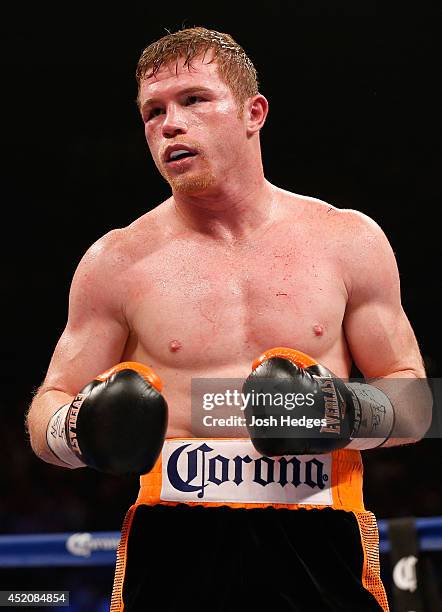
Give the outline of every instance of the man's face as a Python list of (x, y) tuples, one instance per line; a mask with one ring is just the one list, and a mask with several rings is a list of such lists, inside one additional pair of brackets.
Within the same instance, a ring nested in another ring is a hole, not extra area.
[(183, 65), (184, 60), (180, 58), (177, 69), (175, 63), (162, 67), (155, 76), (142, 81), (139, 94), (141, 112), (145, 127), (145, 135), (151, 153), (158, 170), (169, 183), (174, 191), (194, 195), (209, 191), (227, 179), (232, 171), (238, 172), (247, 154), (247, 135), (244, 120), (238, 113), (238, 106), (230, 89), (219, 77), (216, 62), (208, 63), (210, 57), (204, 60), (200, 57), (193, 60), (191, 69)]

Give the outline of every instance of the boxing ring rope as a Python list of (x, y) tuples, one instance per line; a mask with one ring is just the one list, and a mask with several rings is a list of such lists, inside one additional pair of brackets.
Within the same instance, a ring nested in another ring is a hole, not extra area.
[[(113, 531), (96, 532), (43, 534), (15, 535), (0, 535), (0, 567), (5, 568), (19, 567), (82, 566), (110, 566), (115, 564), (115, 556), (120, 536), (119, 532)], [(442, 516), (438, 517), (417, 518), (415, 522), (417, 531), (420, 549), (424, 551), (442, 551)], [(380, 539), (380, 553), (389, 553), (388, 520), (378, 520)]]

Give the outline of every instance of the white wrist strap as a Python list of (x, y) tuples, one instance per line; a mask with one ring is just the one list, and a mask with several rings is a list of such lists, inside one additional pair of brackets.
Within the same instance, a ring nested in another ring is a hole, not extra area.
[(66, 439), (66, 429), (65, 427), (67, 415), (71, 404), (66, 404), (56, 411), (49, 421), (46, 434), (47, 442), (48, 446), (56, 456), (59, 459), (72, 469), (85, 466), (85, 463), (83, 463), (69, 446)]

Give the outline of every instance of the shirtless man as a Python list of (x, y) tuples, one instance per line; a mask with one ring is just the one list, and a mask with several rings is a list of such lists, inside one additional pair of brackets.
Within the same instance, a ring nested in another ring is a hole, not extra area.
[[(238, 609), (313, 610), (388, 610), (379, 575), (375, 520), (363, 507), (361, 488), (362, 472), (359, 450), (418, 441), (429, 427), (431, 410), (425, 402), (418, 406), (382, 394), (384, 421), (377, 439), (341, 440), (326, 450), (314, 444), (287, 446), (280, 453), (298, 454), (288, 462), (260, 456), (249, 440), (197, 440), (191, 427), (191, 380), (197, 378), (248, 378), (253, 360), (270, 347), (290, 347), (286, 352), (266, 353), (253, 371), (270, 364), (263, 374), (270, 376), (281, 367), (281, 360), (293, 369), (325, 368), (346, 380), (353, 361), (367, 379), (378, 379), (377, 387), (392, 378), (424, 379), (425, 375), (416, 339), (401, 306), (398, 273), (393, 253), (383, 232), (371, 219), (353, 210), (341, 210), (319, 200), (290, 193), (269, 183), (263, 175), (259, 135), (267, 115), (268, 101), (258, 92), (255, 69), (240, 46), (229, 36), (199, 27), (168, 35), (145, 49), (138, 65), (139, 105), (148, 145), (158, 170), (171, 186), (172, 197), (125, 228), (110, 231), (86, 252), (73, 278), (68, 323), (56, 347), (46, 377), (32, 403), (27, 420), (33, 449), (43, 461), (70, 468), (88, 465), (107, 472), (142, 474), (140, 495), (124, 523), (112, 610), (144, 610), (154, 589), (163, 600), (162, 610)], [(287, 147), (291, 146), (291, 100), (287, 100)], [(203, 463), (211, 469), (200, 478), (195, 470)], [(217, 470), (227, 463), (237, 471), (220, 474)], [(355, 418), (339, 406), (339, 419)], [(161, 547), (149, 541), (161, 532)], [(299, 372), (292, 371), (295, 388)]]

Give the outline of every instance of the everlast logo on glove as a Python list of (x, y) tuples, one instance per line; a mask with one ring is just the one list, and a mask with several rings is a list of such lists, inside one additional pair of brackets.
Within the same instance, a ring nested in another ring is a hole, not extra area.
[(331, 486), (331, 455), (310, 456), (287, 456), (275, 458), (263, 457), (254, 448), (249, 440), (233, 440), (212, 440), (191, 442), (166, 440), (162, 454), (162, 488), (160, 498), (165, 501), (192, 502), (234, 502), (257, 503), (263, 502), (278, 503), (332, 505)]
[(340, 427), (341, 420), (345, 414), (345, 403), (341, 395), (340, 397), (343, 407), (341, 411), (339, 407), (337, 395), (338, 392), (333, 381), (334, 380), (326, 379), (322, 380), (318, 379), (320, 382), (321, 390), (324, 395), (324, 403), (325, 413), (324, 415), (327, 421), (327, 426), (321, 427), (320, 432), (323, 433), (335, 433), (339, 435), (341, 431), (341, 425)]

